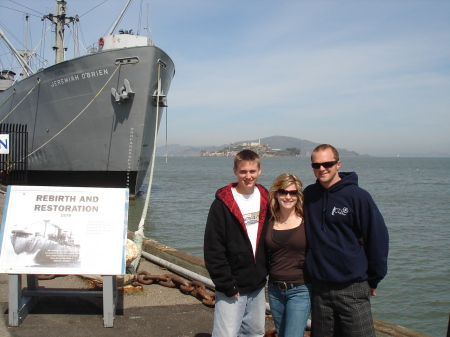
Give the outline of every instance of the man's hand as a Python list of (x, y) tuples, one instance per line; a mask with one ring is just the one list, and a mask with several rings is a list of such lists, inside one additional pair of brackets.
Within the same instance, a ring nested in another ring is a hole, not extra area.
[(236, 298), (240, 296), (239, 292), (233, 296), (232, 297), (232, 298)]
[(370, 296), (376, 296), (376, 289), (374, 288), (370, 288)]

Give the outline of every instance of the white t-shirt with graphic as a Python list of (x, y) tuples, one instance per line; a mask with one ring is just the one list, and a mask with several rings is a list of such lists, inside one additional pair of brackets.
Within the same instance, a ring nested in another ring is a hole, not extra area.
[(252, 194), (241, 194), (237, 192), (234, 188), (232, 190), (233, 196), (236, 201), (243, 216), (249, 239), (252, 245), (254, 256), (256, 251), (256, 244), (258, 229), (259, 220), (260, 202), (260, 192), (256, 185)]

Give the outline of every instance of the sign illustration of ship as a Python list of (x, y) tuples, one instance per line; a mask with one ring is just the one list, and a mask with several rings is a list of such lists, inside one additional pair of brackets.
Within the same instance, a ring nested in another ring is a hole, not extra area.
[(20, 72), (0, 68), (0, 124), (25, 125), (28, 133), (28, 185), (107, 187), (128, 187), (132, 195), (140, 189), (152, 158), (158, 130), (170, 85), (175, 72), (174, 62), (163, 50), (153, 45), (149, 37), (134, 35), (129, 31), (119, 31), (119, 35), (113, 33), (131, 0), (129, 0), (107, 34), (101, 37), (88, 54), (65, 61), (64, 31), (73, 24), (75, 33), (79, 19), (66, 14), (66, 1), (56, 0), (56, 13), (43, 16), (55, 26), (56, 39), (55, 50), (56, 61), (54, 65), (34, 71), (30, 66), (34, 52), (15, 49), (1, 29), (0, 39), (7, 44), (20, 65)]
[(47, 220), (43, 220), (32, 224), (22, 229), (15, 229), (11, 231), (11, 241), (14, 251), (18, 255), (23, 253), (30, 254), (35, 254), (34, 261), (39, 264), (55, 264), (76, 263), (79, 259), (80, 246), (75, 243), (72, 233), (63, 229)]

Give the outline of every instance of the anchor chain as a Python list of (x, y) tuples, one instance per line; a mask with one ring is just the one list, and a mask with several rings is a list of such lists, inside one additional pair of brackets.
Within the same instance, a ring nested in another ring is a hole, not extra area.
[(147, 285), (149, 285), (157, 282), (160, 285), (172, 288), (179, 288), (181, 292), (185, 293), (197, 298), (201, 299), (203, 304), (212, 308), (215, 304), (215, 294), (208, 292), (204, 283), (197, 281), (187, 281), (183, 279), (178, 275), (172, 274), (152, 275), (146, 271), (139, 271), (137, 274), (137, 282)]
[[(205, 284), (199, 281), (188, 281), (175, 274), (152, 275), (146, 271), (138, 271), (136, 278), (136, 282), (132, 282), (132, 286), (136, 287), (140, 284), (149, 285), (157, 282), (160, 285), (171, 288), (179, 288), (182, 293), (201, 299), (203, 304), (209, 307), (215, 307), (215, 294), (207, 291)], [(264, 337), (278, 337), (277, 331), (274, 326), (265, 331)], [(57, 275), (38, 275), (38, 280), (49, 280), (55, 278)], [(304, 337), (310, 337), (310, 331), (305, 331)]]

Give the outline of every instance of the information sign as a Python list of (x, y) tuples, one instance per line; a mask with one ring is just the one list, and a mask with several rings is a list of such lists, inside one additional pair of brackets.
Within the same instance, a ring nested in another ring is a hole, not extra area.
[(46, 186), (8, 186), (0, 235), (0, 272), (11, 274), (85, 274), (116, 275), (125, 274), (125, 259), (129, 196), (127, 188), (50, 187)]

